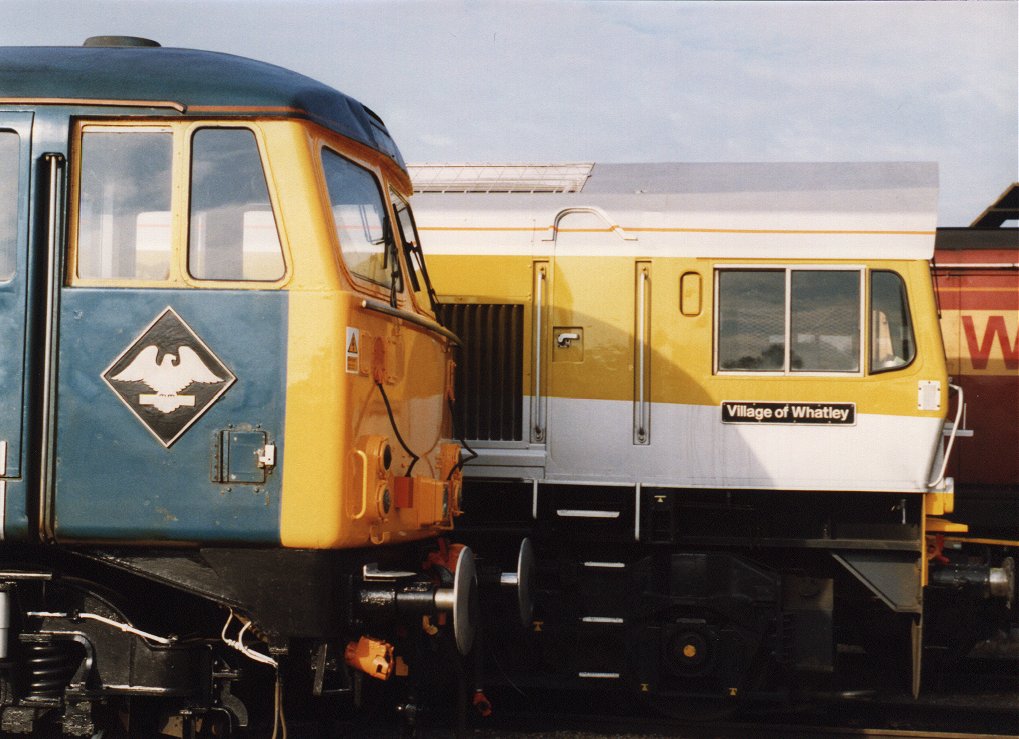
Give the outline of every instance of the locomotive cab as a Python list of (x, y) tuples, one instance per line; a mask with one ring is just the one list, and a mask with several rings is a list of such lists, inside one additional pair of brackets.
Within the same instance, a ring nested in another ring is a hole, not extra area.
[(436, 321), (408, 199), (412, 188), (402, 159), (383, 122), (361, 103), (297, 73), (242, 58), (103, 38), (79, 48), (0, 49), (0, 307), (6, 349), (0, 356), (0, 509), (2, 524), (0, 620), (7, 626), (0, 704), (4, 731), (30, 731), (40, 722), (55, 721), (70, 733), (91, 733), (94, 709), (131, 713), (135, 735), (155, 735), (158, 721), (175, 721), (207, 735), (263, 730), (281, 719), (282, 701), (358, 702), (362, 677), (387, 678), (430, 669), (418, 658), (446, 639), (464, 654), (472, 648), (475, 569), (471, 549), (439, 541), (459, 513), (459, 445), (450, 439), (451, 349), (458, 339)]

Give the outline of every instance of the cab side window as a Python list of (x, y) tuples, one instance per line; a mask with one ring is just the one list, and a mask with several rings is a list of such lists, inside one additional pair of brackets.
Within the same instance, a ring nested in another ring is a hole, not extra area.
[(894, 272), (876, 271), (871, 274), (871, 344), (870, 371), (874, 373), (892, 370), (903, 367), (911, 363), (915, 355), (915, 344), (905, 287), (900, 276)]
[(387, 242), (385, 206), (378, 184), (371, 172), (327, 149), (322, 150), (322, 160), (335, 229), (343, 260), (353, 274), (385, 287), (392, 287), (394, 267)]
[(861, 372), (861, 270), (787, 269), (727, 269), (718, 271), (718, 322), (716, 367), (719, 371), (800, 373)]
[(86, 129), (81, 138), (81, 158), (77, 268), (80, 279), (99, 279), (167, 280), (170, 272), (171, 244), (170, 220), (173, 137), (169, 131), (107, 131)]
[(718, 369), (725, 371), (782, 371), (785, 361), (785, 272), (760, 270), (723, 270), (718, 273)]
[(791, 278), (790, 323), (791, 365), (794, 370), (825, 372), (858, 372), (860, 368), (860, 316), (860, 271), (810, 270), (793, 270)]
[(249, 129), (207, 128), (194, 132), (191, 145), (190, 217), (188, 251), (188, 269), (193, 278), (214, 280), (277, 280), (284, 275), (285, 268), (281, 244), (272, 209), (255, 135)]
[(0, 281), (7, 281), (13, 277), (16, 260), (16, 253), (18, 217), (19, 154), (20, 137), (12, 131), (0, 131)]
[(394, 191), (390, 191), (391, 201), (404, 251), (405, 259), (408, 269), (409, 282), (418, 299), (419, 306), (436, 310), (437, 300), (429, 278), (414, 218), (409, 203)]

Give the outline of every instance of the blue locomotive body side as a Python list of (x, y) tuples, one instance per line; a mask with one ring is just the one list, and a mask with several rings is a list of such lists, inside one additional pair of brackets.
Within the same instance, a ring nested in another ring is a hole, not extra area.
[(34, 265), (30, 264), (27, 247), (31, 224), (29, 218), (30, 171), (33, 113), (28, 111), (7, 111), (0, 114), (0, 143), (4, 148), (4, 164), (17, 164), (4, 172), (1, 187), (8, 204), (3, 212), (6, 231), (0, 242), (0, 371), (0, 440), (4, 441), (0, 454), (0, 533), (3, 538), (24, 538), (30, 536), (25, 478), (27, 474), (26, 449), (30, 428), (32, 394), (29, 387), (32, 352), (28, 345), (33, 313), (27, 309), (30, 304), (29, 275), (34, 273)]

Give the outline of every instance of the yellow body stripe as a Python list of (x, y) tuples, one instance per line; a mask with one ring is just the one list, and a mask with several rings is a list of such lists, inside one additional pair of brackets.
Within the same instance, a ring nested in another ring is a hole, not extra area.
[[(859, 413), (929, 417), (944, 415), (942, 411), (917, 410), (917, 383), (921, 380), (941, 381), (944, 400), (947, 404), (947, 379), (931, 281), (926, 261), (870, 263), (874, 268), (898, 271), (906, 281), (918, 350), (914, 363), (898, 371), (877, 374), (851, 373), (769, 375), (761, 373), (717, 374), (713, 372), (713, 274), (716, 266), (746, 264), (748, 260), (710, 260), (683, 258), (636, 259), (624, 257), (562, 256), (541, 260), (552, 264), (544, 311), (546, 356), (550, 356), (546, 391), (551, 397), (627, 401), (634, 400), (634, 266), (637, 260), (650, 266), (650, 398), (651, 402), (717, 406), (724, 400), (827, 402), (855, 402)], [(531, 257), (520, 256), (451, 255), (430, 256), (429, 267), (443, 300), (454, 302), (519, 303), (525, 305), (523, 381), (526, 395), (533, 389), (534, 314)], [(584, 350), (582, 362), (555, 362), (552, 330), (582, 327)], [(700, 313), (690, 317), (680, 313), (680, 277), (689, 273), (699, 274), (703, 288)], [(819, 260), (808, 265), (859, 268), (860, 263)], [(753, 260), (756, 266), (805, 264), (788, 260)]]

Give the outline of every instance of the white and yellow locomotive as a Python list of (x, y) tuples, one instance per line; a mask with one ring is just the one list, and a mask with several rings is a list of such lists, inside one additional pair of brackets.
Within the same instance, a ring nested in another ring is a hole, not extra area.
[(937, 173), (934, 164), (424, 165), (412, 167), (416, 211), (447, 325), (465, 339), (458, 361), (457, 417), (476, 456), (466, 466), (465, 498), (473, 511), (461, 532), (494, 546), (499, 534), (533, 536), (538, 561), (532, 626), (499, 655), (516, 682), (551, 673), (562, 685), (625, 685), (666, 705), (702, 699), (722, 707), (762, 685), (827, 685), (833, 690), (856, 688), (876, 664), (914, 692), (919, 691), (925, 622), (944, 635), (936, 607), (941, 592), (964, 592), (976, 602), (1011, 599), (1015, 587), (1009, 566), (950, 562), (939, 545), (940, 536), (966, 528), (949, 520), (954, 492), (944, 473), (958, 400), (948, 378), (929, 265), (936, 229)]

